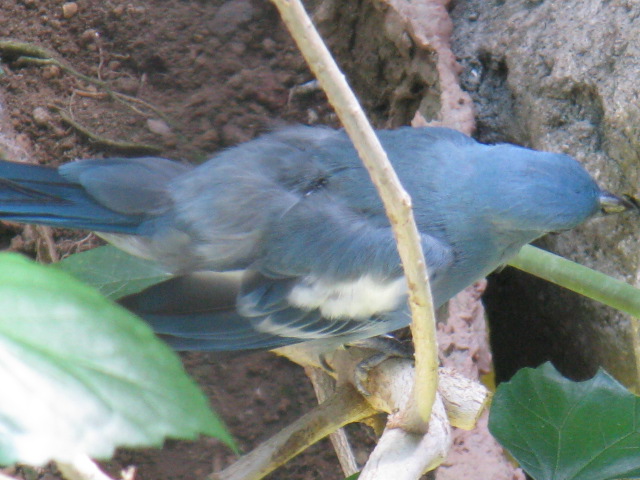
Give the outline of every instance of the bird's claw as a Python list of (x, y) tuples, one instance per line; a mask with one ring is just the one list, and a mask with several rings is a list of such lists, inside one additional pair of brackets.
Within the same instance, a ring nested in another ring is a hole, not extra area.
[(393, 358), (413, 358), (413, 351), (393, 336), (381, 336), (367, 339), (349, 344), (348, 346), (354, 346), (374, 350), (377, 352), (357, 364), (354, 370), (354, 385), (360, 394), (364, 396), (370, 396), (371, 394), (365, 386), (370, 371), (378, 366), (388, 359)]

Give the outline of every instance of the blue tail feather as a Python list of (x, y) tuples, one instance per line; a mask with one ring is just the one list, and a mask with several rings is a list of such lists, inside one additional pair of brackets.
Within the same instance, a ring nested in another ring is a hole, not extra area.
[(144, 219), (142, 215), (127, 215), (105, 208), (89, 195), (81, 185), (70, 181), (61, 176), (56, 169), (43, 166), (1, 161), (0, 166), (0, 219), (59, 227), (83, 229), (104, 232), (133, 234), (137, 233), (139, 225)]

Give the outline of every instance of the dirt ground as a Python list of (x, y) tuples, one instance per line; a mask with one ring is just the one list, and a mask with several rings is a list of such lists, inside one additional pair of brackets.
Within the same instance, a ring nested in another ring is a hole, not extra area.
[[(313, 91), (292, 96), (292, 89), (313, 79), (269, 2), (257, 0), (149, 0), (80, 0), (65, 9), (59, 0), (3, 0), (0, 12), (0, 38), (29, 42), (56, 52), (60, 59), (83, 74), (107, 82), (110, 89), (149, 103), (154, 109), (133, 100), (115, 101), (105, 95), (105, 89), (69, 74), (57, 66), (23, 65), (6, 55), (1, 64), (0, 87), (13, 128), (34, 162), (55, 165), (79, 158), (136, 154), (135, 149), (93, 141), (63, 120), (61, 114), (104, 139), (156, 146), (162, 156), (196, 162), (204, 160), (212, 152), (248, 139), (284, 123), (335, 124), (335, 117), (320, 94)], [(316, 401), (307, 379), (299, 368), (266, 352), (224, 360), (208, 354), (184, 354), (186, 367), (210, 397), (213, 404), (245, 451), (300, 416)], [(168, 441), (162, 451), (122, 451), (106, 467), (112, 474), (131, 464), (137, 468), (136, 479), (198, 479), (232, 461), (233, 454), (211, 438), (197, 442)], [(82, 233), (1, 225), (0, 245), (43, 259), (60, 257), (97, 244), (97, 240)], [(342, 478), (329, 442), (323, 441), (270, 478), (309, 479)], [(36, 475), (55, 479), (55, 472), (45, 470)], [(366, 440), (368, 433), (359, 429), (359, 437)], [(363, 460), (367, 452), (356, 452)]]

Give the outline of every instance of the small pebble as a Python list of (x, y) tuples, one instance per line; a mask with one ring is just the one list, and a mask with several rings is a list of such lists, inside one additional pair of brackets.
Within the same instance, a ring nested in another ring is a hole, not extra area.
[(127, 12), (131, 14), (133, 14), (142, 15), (146, 13), (146, 8), (142, 6), (135, 6), (131, 4), (127, 4)]
[(46, 127), (50, 124), (51, 118), (50, 114), (49, 114), (48, 110), (42, 107), (37, 107), (32, 111), (32, 116), (35, 124), (41, 127)]
[(240, 56), (244, 54), (246, 50), (246, 46), (244, 43), (236, 42), (232, 42), (228, 44), (228, 49), (235, 54), (239, 56)]
[(222, 129), (222, 139), (226, 145), (233, 145), (249, 140), (248, 135), (246, 131), (237, 125), (231, 124), (225, 124)]
[(136, 95), (140, 86), (139, 81), (133, 78), (123, 77), (114, 81), (114, 85), (116, 90), (122, 93), (132, 95)]
[(206, 131), (198, 137), (198, 141), (200, 145), (208, 147), (216, 144), (220, 142), (220, 138), (218, 133), (215, 129), (211, 129)]
[(62, 26), (62, 22), (59, 20), (55, 18), (48, 18), (44, 20), (43, 19), (43, 23), (47, 24), (54, 28), (58, 29)]
[(269, 38), (265, 38), (262, 42), (262, 46), (266, 53), (273, 53), (276, 51), (277, 45), (275, 41), (273, 39)]
[(23, 133), (22, 134), (18, 134), (15, 138), (16, 143), (20, 149), (21, 149), (27, 152), (32, 151), (33, 151), (33, 147), (30, 140), (28, 135)]
[(71, 18), (77, 14), (78, 10), (78, 6), (76, 2), (68, 2), (63, 4), (62, 9), (64, 18), (67, 19)]
[(172, 148), (176, 147), (178, 143), (178, 139), (176, 135), (172, 134), (169, 135), (164, 137), (163, 138), (163, 143), (164, 147), (168, 148)]
[(73, 137), (68, 137), (58, 142), (56, 146), (62, 151), (68, 151), (74, 148), (75, 146), (75, 141)]
[(319, 122), (319, 115), (318, 113), (315, 109), (311, 108), (307, 110), (307, 123), (311, 125), (313, 125)]
[(87, 29), (80, 35), (80, 39), (84, 44), (93, 43), (99, 37), (99, 33), (94, 29)]
[(122, 16), (125, 10), (125, 6), (123, 5), (119, 5), (115, 7), (114, 7), (112, 11), (113, 14), (118, 17)]
[(196, 56), (193, 61), (194, 64), (201, 67), (206, 66), (208, 62), (208, 58), (205, 54), (201, 54), (201, 55)]
[(164, 121), (160, 119), (147, 119), (147, 125), (148, 129), (153, 133), (164, 136), (170, 135), (171, 131), (170, 127)]
[(59, 66), (55, 65), (49, 65), (44, 67), (42, 71), (43, 77), (44, 79), (49, 80), (55, 78), (59, 78), (61, 75), (61, 70)]

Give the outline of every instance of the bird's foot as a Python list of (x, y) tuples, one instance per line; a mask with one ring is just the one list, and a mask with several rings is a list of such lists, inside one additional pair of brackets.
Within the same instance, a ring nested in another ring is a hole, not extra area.
[(370, 393), (365, 386), (366, 381), (370, 371), (385, 361), (390, 358), (402, 358), (413, 359), (413, 350), (409, 344), (404, 343), (392, 336), (386, 335), (350, 343), (347, 347), (355, 347), (368, 349), (377, 352), (361, 361), (355, 366), (354, 377), (353, 381), (356, 388), (363, 396), (369, 396)]

